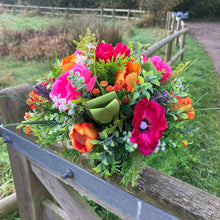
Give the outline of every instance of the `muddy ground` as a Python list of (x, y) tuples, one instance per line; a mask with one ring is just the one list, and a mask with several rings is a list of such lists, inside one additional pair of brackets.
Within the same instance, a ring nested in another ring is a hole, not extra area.
[(189, 34), (199, 41), (203, 46), (205, 50), (208, 54), (214, 64), (216, 73), (220, 76), (220, 22), (185, 22), (187, 26), (189, 29)]

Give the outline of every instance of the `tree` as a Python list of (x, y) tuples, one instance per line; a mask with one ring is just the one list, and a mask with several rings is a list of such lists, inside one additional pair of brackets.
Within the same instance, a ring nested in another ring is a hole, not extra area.
[(141, 0), (139, 3), (139, 5), (140, 9), (148, 11), (152, 17), (154, 26), (163, 24), (162, 23), (164, 19), (165, 21), (165, 17), (168, 10), (169, 11), (173, 9), (173, 8), (181, 3), (181, 0)]
[(201, 1), (195, 0), (184, 0), (181, 4), (176, 7), (175, 6), (175, 11), (182, 11), (184, 12), (189, 11), (189, 14), (190, 18), (199, 19), (216, 19), (220, 17), (220, 0), (199, 0)]

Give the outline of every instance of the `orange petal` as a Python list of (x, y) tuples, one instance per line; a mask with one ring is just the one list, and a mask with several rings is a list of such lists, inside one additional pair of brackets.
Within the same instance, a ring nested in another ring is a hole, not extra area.
[(126, 70), (127, 74), (134, 72), (135, 72), (139, 75), (140, 75), (141, 69), (141, 67), (139, 63), (126, 62), (127, 69)]
[(135, 83), (138, 77), (136, 72), (134, 72), (130, 73), (130, 74), (126, 76), (125, 81), (126, 84), (127, 82), (127, 85), (133, 86)]

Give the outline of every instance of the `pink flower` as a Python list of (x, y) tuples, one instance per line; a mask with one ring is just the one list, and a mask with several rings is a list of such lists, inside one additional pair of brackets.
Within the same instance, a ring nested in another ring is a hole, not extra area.
[(104, 43), (100, 42), (97, 47), (96, 49), (95, 56), (96, 54), (96, 59), (99, 60), (104, 60), (106, 64), (107, 60), (110, 60), (111, 62), (113, 55), (114, 57), (114, 49), (110, 44), (106, 43)]
[(83, 84), (86, 84), (88, 88), (89, 92), (90, 90), (91, 92), (94, 87), (96, 79), (93, 76), (91, 79), (91, 74), (90, 70), (86, 69), (83, 64), (78, 64), (74, 66), (70, 69), (70, 70), (64, 73), (56, 79), (56, 80), (52, 87), (52, 91), (50, 92), (50, 96), (54, 103), (55, 101), (57, 105), (58, 106), (64, 103), (63, 102), (59, 102), (59, 99), (64, 99), (66, 100), (66, 104), (68, 104), (69, 101), (78, 99), (76, 98), (82, 95), (81, 94), (81, 93), (75, 90), (78, 88), (71, 85), (71, 81), (70, 81), (66, 78), (71, 75), (70, 72), (73, 72), (75, 76), (76, 71), (77, 72), (79, 72), (80, 76), (78, 77), (83, 77), (85, 81), (84, 82)]
[(148, 61), (146, 60), (149, 60), (148, 56), (147, 58), (145, 54), (142, 54), (142, 64), (146, 62)]
[(138, 147), (138, 148), (142, 154), (147, 155), (151, 154), (154, 151), (158, 144), (159, 139), (163, 136), (163, 132), (167, 127), (167, 123), (165, 120), (165, 109), (160, 105), (154, 101), (153, 100), (149, 101), (145, 97), (143, 100), (139, 101), (135, 107), (134, 111), (134, 115), (132, 123), (133, 127), (132, 137), (131, 135), (130, 140), (133, 143), (137, 143)]
[(169, 77), (172, 71), (170, 66), (167, 63), (163, 62), (163, 61), (159, 56), (155, 56), (150, 59), (151, 58), (147, 58), (143, 53), (142, 57), (143, 55), (143, 62), (144, 64), (147, 60), (151, 60), (151, 61), (157, 70), (161, 72), (162, 76), (161, 82), (165, 82)]
[(115, 48), (114, 49), (114, 53), (115, 59), (120, 53), (120, 55), (124, 55), (124, 58), (129, 56), (130, 54), (130, 50), (127, 46), (127, 45), (124, 44), (123, 46), (122, 43), (117, 43)]

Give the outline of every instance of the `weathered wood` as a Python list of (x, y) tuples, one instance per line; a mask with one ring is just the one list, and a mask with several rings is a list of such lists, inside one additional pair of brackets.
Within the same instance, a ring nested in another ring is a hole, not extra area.
[(96, 220), (100, 218), (97, 215), (91, 208), (85, 200), (74, 190), (68, 186), (59, 181), (58, 179), (54, 177), (48, 172), (44, 169), (40, 168), (32, 163), (31, 167), (34, 173), (53, 196), (65, 212), (70, 219), (89, 220)]
[(28, 220), (32, 219), (33, 220), (37, 220), (42, 219), (41, 205), (41, 201), (49, 197), (49, 195), (47, 191), (32, 172), (31, 172), (29, 163), (24, 155), (20, 153), (12, 148), (8, 146), (8, 151), (12, 170), (15, 186), (18, 202), (19, 211), (21, 219)]
[(181, 57), (182, 53), (183, 55), (186, 50), (186, 48), (183, 48), (183, 49), (179, 51), (176, 55), (172, 57), (170, 61), (166, 64), (171, 65), (180, 57)]
[[(78, 192), (82, 194), (108, 210), (116, 215), (122, 219), (127, 220), (131, 220), (131, 218), (125, 213), (120, 212), (119, 210), (114, 208), (110, 205), (107, 203), (106, 203), (98, 198), (93, 194), (89, 192), (85, 189), (80, 187), (72, 181), (71, 181), (67, 179), (65, 180), (60, 177), (62, 176), (59, 176), (55, 173), (50, 170), (46, 169), (48, 168), (43, 167), (35, 162), (31, 161), (31, 164), (38, 168), (42, 169), (47, 172), (55, 178), (64, 183), (70, 186)], [(81, 165), (85, 164), (87, 165), (82, 167), (84, 168), (88, 168), (88, 160), (81, 160)], [(119, 179), (119, 181), (118, 184), (120, 181)], [(91, 169), (90, 170), (91, 172)]]
[(162, 47), (164, 46), (171, 41), (177, 37), (187, 32), (188, 32), (188, 28), (185, 28), (167, 37), (153, 45), (146, 50), (145, 49), (145, 53), (147, 56), (151, 56), (152, 55), (158, 50)]
[(9, 215), (18, 210), (18, 205), (17, 200), (16, 193), (11, 194), (13, 195), (7, 196), (7, 197), (0, 200), (0, 219), (2, 219)]
[[(68, 11), (80, 11), (85, 12), (89, 11), (96, 12), (100, 12), (99, 16), (102, 17), (124, 19), (133, 19), (131, 20), (138, 19), (136, 20), (140, 19), (136, 16), (131, 17), (130, 14), (130, 12), (134, 14), (139, 15), (144, 13), (146, 12), (142, 10), (138, 10), (120, 9), (115, 9), (115, 10), (111, 8), (71, 8), (53, 7), (53, 10), (52, 7), (40, 6), (41, 7), (36, 6), (32, 6), (28, 5), (29, 6), (22, 5), (18, 5), (2, 4), (2, 9), (3, 7), (6, 11), (10, 11), (10, 8), (14, 6), (14, 7), (20, 9), (14, 11), (20, 12), (23, 10), (29, 9), (33, 9), (38, 8), (41, 10), (41, 14), (46, 15), (64, 15), (68, 14)], [(119, 15), (115, 16), (115, 13), (116, 11), (120, 13), (121, 12), (126, 12), (128, 13), (127, 16)], [(104, 15), (103, 13), (104, 11), (108, 12), (112, 12), (112, 15)], [(48, 11), (43, 11), (43, 10), (47, 10)]]
[[(181, 36), (180, 41), (180, 52), (185, 46), (185, 41), (186, 33), (185, 33)], [(184, 55), (183, 53), (180, 57), (180, 60), (183, 60), (183, 55)], [(186, 26), (183, 22), (182, 27), (182, 28), (186, 28)]]
[[(181, 18), (177, 18), (177, 22), (175, 32), (179, 31), (181, 27)], [(178, 47), (179, 39), (179, 38), (178, 36), (175, 40), (175, 44), (177, 48)]]
[[(2, 116), (2, 123), (5, 124), (20, 122), (25, 119), (24, 118), (24, 112), (28, 111), (30, 109), (26, 103), (26, 99), (28, 98), (29, 94), (33, 89), (32, 87), (26, 84), (22, 84), (17, 86), (9, 88), (4, 89), (0, 91), (0, 115)], [(24, 100), (24, 102), (16, 99), (12, 98), (12, 96)], [(2, 96), (9, 96), (7, 97), (1, 97)]]
[[(172, 39), (170, 42), (169, 40), (169, 44), (168, 42), (166, 46), (165, 59), (166, 64), (169, 60), (170, 61), (172, 54), (172, 41), (173, 43)], [(168, 36), (172, 35), (173, 33), (173, 31), (171, 30), (168, 31)]]
[[(7, 147), (13, 175), (18, 202), (19, 212), (22, 219), (33, 220), (37, 220), (42, 219), (41, 206), (41, 201), (47, 197), (49, 197), (49, 193), (47, 191), (36, 177), (31, 171), (29, 163), (24, 155), (20, 153), (8, 145)], [(0, 97), (0, 113), (2, 117), (3, 124), (13, 123), (22, 121), (24, 117), (24, 113), (29, 110), (29, 108), (26, 103), (16, 99), (7, 97)], [(24, 84), (6, 89), (0, 91), (0, 96), (11, 96), (16, 97), (23, 100), (27, 99), (29, 92), (33, 90), (31, 86)], [(22, 130), (17, 130), (13, 127), (12, 127), (18, 134), (22, 135)]]
[(47, 199), (43, 201), (42, 202), (42, 206), (43, 218), (46, 220), (70, 220), (72, 219), (67, 216), (67, 215), (61, 208), (56, 205), (51, 201)]
[(162, 173), (148, 166), (145, 171), (142, 173), (141, 177), (138, 181), (138, 192), (136, 196), (144, 198), (144, 195), (149, 195), (152, 199), (152, 204), (158, 205), (159, 203), (161, 208), (166, 206), (166, 209), (170, 209), (170, 213), (175, 213), (175, 215), (181, 219), (188, 219), (186, 220), (195, 219), (205, 219), (203, 220), (211, 219), (215, 220), (220, 218), (220, 198), (216, 197), (201, 190), (177, 179)]

